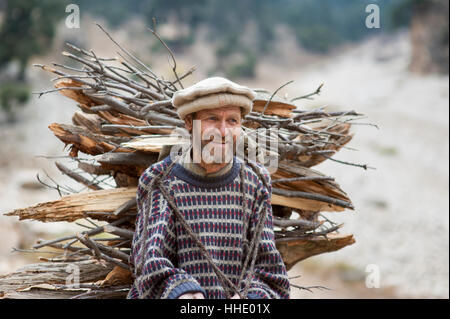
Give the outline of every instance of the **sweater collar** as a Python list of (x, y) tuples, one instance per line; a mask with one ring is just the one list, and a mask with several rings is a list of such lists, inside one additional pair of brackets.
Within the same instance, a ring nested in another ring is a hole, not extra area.
[[(174, 166), (172, 170), (173, 174), (179, 178), (192, 185), (200, 187), (213, 188), (224, 186), (230, 184), (236, 177), (239, 174), (240, 168), (242, 164), (240, 160), (233, 156), (233, 162), (221, 169), (221, 174), (200, 175), (188, 169), (178, 160)], [(168, 157), (169, 165), (172, 160)]]
[(193, 162), (192, 159), (192, 149), (191, 152), (186, 152), (186, 154), (182, 157), (181, 161), (181, 165), (186, 169), (197, 175), (204, 177), (209, 177), (207, 178), (222, 176), (226, 174), (231, 169), (233, 165), (233, 160), (226, 164), (226, 165), (216, 172), (207, 174), (205, 169), (198, 164)]

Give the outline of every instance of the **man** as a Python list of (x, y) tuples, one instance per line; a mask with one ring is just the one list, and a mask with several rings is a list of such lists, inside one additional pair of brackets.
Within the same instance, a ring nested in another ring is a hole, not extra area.
[(192, 135), (192, 149), (179, 157), (170, 156), (148, 168), (140, 178), (137, 195), (138, 211), (130, 261), (134, 269), (135, 280), (127, 298), (162, 298), (177, 299), (232, 298), (289, 298), (290, 287), (285, 266), (275, 246), (272, 220), (270, 175), (261, 164), (247, 163), (233, 155), (237, 141), (241, 133), (242, 118), (251, 111), (255, 93), (248, 88), (222, 78), (215, 77), (207, 79), (174, 94), (172, 102), (179, 115)]

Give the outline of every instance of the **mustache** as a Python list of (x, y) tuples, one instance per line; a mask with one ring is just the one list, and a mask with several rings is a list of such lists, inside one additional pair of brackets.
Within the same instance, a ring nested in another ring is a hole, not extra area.
[(219, 143), (226, 144), (228, 141), (228, 143), (232, 143), (234, 141), (231, 139), (227, 140), (223, 138), (224, 139), (210, 138), (208, 139), (202, 139), (203, 142), (208, 142)]
[(207, 134), (206, 136), (202, 136), (201, 139), (202, 142), (209, 142), (226, 144), (233, 143), (237, 137), (230, 134), (231, 135), (224, 135), (226, 136), (218, 135), (209, 135)]

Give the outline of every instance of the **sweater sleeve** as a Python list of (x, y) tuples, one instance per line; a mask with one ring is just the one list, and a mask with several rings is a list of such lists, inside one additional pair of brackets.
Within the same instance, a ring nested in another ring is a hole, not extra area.
[(138, 212), (130, 257), (130, 261), (135, 278), (133, 285), (128, 295), (129, 299), (149, 299), (153, 298), (174, 299), (188, 292), (201, 292), (206, 295), (205, 291), (195, 279), (183, 270), (176, 267), (176, 235), (173, 215), (171, 210), (158, 189), (150, 191), (147, 187), (152, 176), (145, 173), (140, 177), (137, 193), (137, 204)]
[[(275, 245), (275, 238), (273, 228), (273, 216), (271, 202), (271, 187), (267, 190), (261, 183), (259, 186), (260, 191), (258, 193), (253, 212), (253, 216), (249, 233), (251, 239), (254, 235), (257, 221), (265, 209), (267, 213), (266, 218), (262, 232), (255, 263), (254, 274), (251, 281), (249, 290), (247, 295), (249, 299), (289, 299), (290, 291), (290, 285), (285, 265), (280, 254)], [(264, 174), (270, 186), (270, 176), (267, 171), (263, 169)]]

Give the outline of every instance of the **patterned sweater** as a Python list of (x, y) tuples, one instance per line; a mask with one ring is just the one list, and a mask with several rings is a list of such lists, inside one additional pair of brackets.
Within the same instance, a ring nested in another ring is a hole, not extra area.
[[(265, 208), (268, 214), (262, 233), (253, 275), (247, 297), (252, 298), (289, 298), (290, 287), (285, 266), (280, 255), (275, 246), (270, 199), (272, 189), (267, 189), (249, 166), (245, 165), (245, 189), (248, 212), (244, 217), (239, 172), (243, 163), (234, 157), (233, 167), (224, 175), (216, 177), (204, 177), (194, 174), (176, 162), (164, 182), (165, 188), (169, 190), (179, 210), (203, 244), (218, 267), (242, 291), (244, 287), (243, 283), (238, 284), (245, 255), (243, 251), (243, 226), (244, 218), (250, 218), (248, 229), (248, 241), (252, 238), (258, 217)], [(149, 186), (153, 176), (164, 174), (172, 160), (168, 157), (163, 161), (153, 164), (140, 177), (137, 195), (138, 211), (130, 261), (134, 269), (135, 280), (127, 298), (163, 298), (174, 299), (188, 292), (202, 292), (207, 299), (226, 298), (226, 294), (212, 268), (180, 224), (158, 188), (151, 190)], [(270, 175), (264, 167), (258, 166), (270, 185)], [(147, 229), (147, 237), (143, 238), (144, 218), (148, 214)], [(142, 265), (141, 271), (136, 271), (138, 265)]]

